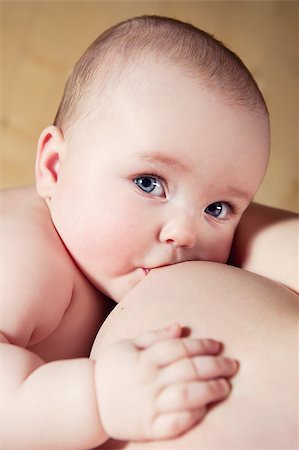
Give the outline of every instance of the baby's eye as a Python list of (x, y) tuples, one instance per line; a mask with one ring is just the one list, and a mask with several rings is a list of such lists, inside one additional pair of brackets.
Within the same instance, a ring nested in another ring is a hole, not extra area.
[(206, 213), (218, 219), (226, 219), (228, 218), (231, 211), (231, 209), (229, 205), (224, 202), (215, 202), (211, 204), (205, 209), (205, 213)]
[(150, 193), (156, 196), (162, 197), (166, 197), (165, 192), (163, 185), (161, 181), (155, 177), (151, 176), (140, 176), (138, 177), (137, 177), (133, 180), (136, 185), (144, 192), (146, 193)]

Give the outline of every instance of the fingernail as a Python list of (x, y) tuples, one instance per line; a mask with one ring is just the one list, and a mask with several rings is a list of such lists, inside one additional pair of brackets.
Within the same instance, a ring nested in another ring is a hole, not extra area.
[(223, 360), (224, 364), (230, 369), (232, 369), (234, 372), (238, 370), (239, 365), (238, 361), (234, 359), (226, 357), (224, 357)]
[(227, 380), (223, 378), (222, 379), (218, 379), (217, 382), (221, 387), (223, 389), (224, 393), (228, 394), (230, 392), (231, 388), (231, 387)]
[(169, 331), (174, 329), (181, 328), (181, 326), (177, 323), (173, 323), (173, 324), (166, 326), (165, 329), (169, 330)]
[(217, 352), (219, 351), (221, 347), (221, 343), (213, 339), (204, 339), (204, 342), (206, 347), (209, 351), (213, 351)]

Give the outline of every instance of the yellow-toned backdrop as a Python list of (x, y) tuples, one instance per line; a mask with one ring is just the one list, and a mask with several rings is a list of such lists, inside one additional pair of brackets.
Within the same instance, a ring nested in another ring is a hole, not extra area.
[(42, 128), (52, 123), (63, 89), (66, 78), (74, 63), (90, 42), (103, 30), (119, 21), (141, 14), (156, 14), (169, 16), (190, 22), (212, 33), (239, 54), (255, 76), (268, 104), (272, 126), (272, 152), (268, 174), (255, 200), (274, 206), (296, 210), (297, 199), (298, 83), (298, 1), (134, 1), (23, 1), (1, 0), (1, 158), (0, 165), (1, 173), (0, 188), (32, 184), (34, 180), (34, 165), (36, 142)]

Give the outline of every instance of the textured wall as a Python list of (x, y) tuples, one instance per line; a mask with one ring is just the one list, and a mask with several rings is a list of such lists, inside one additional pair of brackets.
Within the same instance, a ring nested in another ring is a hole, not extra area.
[(1, 63), (1, 173), (0, 188), (34, 183), (34, 163), (36, 143), (40, 130), (52, 122), (61, 96), (66, 78), (75, 61), (91, 41), (107, 27), (121, 20), (140, 14), (155, 14), (166, 15), (188, 21), (212, 33), (239, 54), (255, 76), (266, 98), (270, 112), (272, 125), (272, 153), (268, 174), (256, 199), (269, 205), (295, 210), (297, 197), (296, 173), (298, 168), (296, 158), (298, 135), (298, 3), (285, 1), (191, 1), (106, 1), (5, 1), (1, 0), (1, 34), (2, 40)]

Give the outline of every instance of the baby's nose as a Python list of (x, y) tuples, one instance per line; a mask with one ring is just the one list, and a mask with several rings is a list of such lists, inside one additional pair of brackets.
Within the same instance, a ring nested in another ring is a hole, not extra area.
[(174, 218), (165, 223), (160, 232), (160, 242), (165, 243), (172, 244), (177, 247), (193, 248), (196, 242), (197, 236), (196, 224), (194, 219), (189, 214), (183, 214)]

